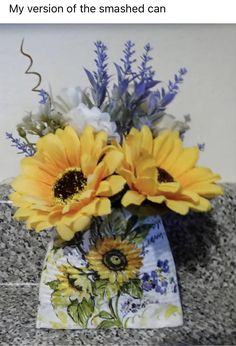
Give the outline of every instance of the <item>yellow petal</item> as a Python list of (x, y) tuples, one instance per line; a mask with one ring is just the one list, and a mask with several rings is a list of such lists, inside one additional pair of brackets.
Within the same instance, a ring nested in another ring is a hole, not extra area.
[(186, 215), (188, 213), (189, 209), (189, 205), (185, 201), (169, 200), (169, 199), (165, 201), (165, 202), (168, 208), (182, 215)]
[(66, 154), (68, 161), (72, 167), (73, 166), (80, 167), (80, 141), (78, 136), (74, 130), (74, 129), (69, 126), (67, 126), (64, 130), (58, 129), (55, 134), (59, 137), (64, 146)]
[(43, 183), (37, 181), (32, 178), (26, 178), (28, 177), (22, 175), (15, 178), (11, 185), (13, 189), (20, 193), (25, 194), (36, 196), (39, 195), (39, 197), (41, 197), (45, 199), (50, 199), (51, 194), (51, 190), (50, 186)]
[(199, 157), (199, 150), (197, 147), (193, 147), (191, 148), (185, 148), (179, 156), (177, 160), (173, 164), (169, 171), (171, 172), (169, 173), (173, 173), (174, 177), (178, 177), (180, 176), (187, 171), (194, 167)]
[(134, 174), (130, 171), (126, 169), (122, 168), (118, 170), (118, 173), (126, 180), (127, 184), (131, 187), (133, 182), (135, 179), (135, 178)]
[(194, 203), (198, 203), (200, 198), (198, 194), (196, 192), (185, 189), (182, 189), (181, 191), (181, 195), (185, 196), (191, 199)]
[(32, 211), (30, 208), (24, 209), (25, 208), (20, 208), (15, 212), (14, 216), (17, 220), (22, 221), (20, 220), (24, 220), (31, 215)]
[(173, 132), (173, 144), (171, 152), (167, 156), (162, 164), (162, 168), (166, 170), (167, 171), (174, 165), (177, 159), (181, 153), (182, 151), (182, 142), (180, 138), (179, 137), (179, 133), (177, 132)]
[(146, 197), (142, 195), (135, 191), (130, 190), (126, 192), (121, 201), (122, 205), (125, 207), (131, 204), (140, 205), (144, 201)]
[(97, 203), (96, 214), (97, 216), (101, 216), (110, 214), (111, 212), (111, 203), (109, 199), (107, 198), (99, 198), (99, 202)]
[(144, 152), (148, 154), (151, 154), (153, 149), (153, 137), (151, 131), (147, 126), (143, 126), (141, 132), (141, 144), (142, 152)]
[(131, 135), (135, 136), (139, 136), (140, 134), (140, 133), (137, 129), (133, 127), (133, 129), (132, 127), (129, 133)]
[(199, 197), (199, 202), (195, 204), (196, 203), (189, 203), (189, 206), (192, 210), (202, 212), (206, 212), (210, 210), (211, 208), (211, 203), (206, 199), (202, 197)]
[(159, 196), (148, 196), (147, 199), (152, 202), (157, 203), (163, 203), (165, 200), (166, 199), (165, 196), (161, 196), (163, 195)]
[(108, 137), (106, 132), (102, 131), (99, 131), (95, 136), (94, 146), (92, 151), (91, 154), (92, 158), (95, 158), (96, 162), (97, 163), (102, 153), (102, 151), (105, 146), (107, 142), (107, 137)]
[(77, 220), (73, 222), (73, 227), (72, 225), (73, 230), (75, 233), (83, 230), (86, 229), (89, 225), (91, 221), (91, 217), (89, 216), (84, 215), (80, 215), (77, 219)]
[(114, 173), (119, 167), (120, 166), (124, 156), (123, 153), (117, 150), (110, 150), (105, 156), (103, 160), (104, 164), (105, 162), (106, 170), (106, 175), (108, 176)]
[(96, 192), (96, 196), (110, 196), (111, 194), (111, 189), (110, 185), (108, 181), (104, 180), (105, 181), (101, 181), (98, 188)]
[(45, 136), (40, 138), (37, 143), (36, 145), (38, 150), (41, 151), (48, 156), (49, 156), (51, 161), (56, 163), (60, 168), (64, 169), (68, 167), (69, 165), (63, 145), (59, 138), (54, 134), (50, 133)]
[(124, 141), (122, 146), (124, 154), (124, 161), (126, 165), (125, 169), (126, 168), (133, 170), (132, 169), (135, 162), (140, 155), (140, 144), (141, 146), (140, 136), (138, 136), (128, 135)]
[(222, 187), (215, 184), (201, 183), (197, 184), (195, 184), (189, 187), (189, 190), (191, 190), (200, 195), (207, 198), (211, 198), (215, 197), (219, 195), (223, 195), (223, 191)]
[(154, 141), (153, 154), (154, 158), (156, 161), (156, 166), (160, 167), (164, 161), (168, 156), (172, 150), (173, 149), (173, 145), (174, 143), (172, 134), (170, 130), (166, 130), (156, 137)]
[(157, 190), (157, 183), (153, 179), (147, 178), (137, 178), (136, 182), (135, 183), (135, 188), (139, 190), (142, 194), (149, 195), (155, 195)]
[(20, 163), (21, 165), (21, 170), (24, 175), (30, 178), (32, 178), (47, 185), (52, 185), (55, 181), (55, 177), (40, 169), (37, 161), (30, 157), (25, 157), (27, 158), (23, 158)]
[(183, 174), (180, 178), (179, 176), (179, 180), (183, 186), (185, 187), (193, 185), (197, 183), (212, 183), (217, 181), (221, 179), (220, 175), (216, 174), (213, 173), (210, 169), (203, 167), (196, 167), (192, 169)]
[(92, 154), (84, 152), (86, 153), (82, 153), (81, 158), (81, 165), (82, 171), (85, 175), (87, 177), (92, 174), (97, 164), (97, 160), (90, 155)]
[(156, 168), (155, 161), (152, 157), (148, 156), (144, 157), (140, 157), (135, 163), (136, 168), (136, 172), (137, 176), (144, 176), (146, 171), (152, 169), (155, 174), (157, 170)]
[(90, 189), (96, 189), (100, 181), (104, 179), (106, 176), (106, 166), (104, 162), (102, 160), (96, 167), (93, 172), (93, 173), (88, 176), (87, 181), (87, 187)]
[(162, 192), (174, 193), (178, 192), (181, 186), (180, 185), (178, 182), (171, 182), (167, 183), (160, 183), (158, 186), (158, 190)]
[(87, 126), (84, 130), (81, 136), (80, 135), (81, 151), (82, 153), (86, 154), (91, 157), (91, 153), (94, 145), (94, 132), (91, 126)]
[(63, 224), (60, 224), (56, 226), (56, 229), (58, 233), (61, 238), (67, 241), (71, 240), (74, 236), (74, 233), (71, 228)]
[(96, 199), (93, 199), (90, 203), (83, 207), (80, 211), (82, 214), (90, 215), (94, 215), (96, 213), (97, 205), (99, 201), (99, 198), (94, 198)]
[(110, 177), (105, 180), (109, 183), (110, 187), (110, 195), (107, 196), (111, 196), (114, 195), (118, 193), (123, 189), (125, 184), (126, 184), (126, 180), (122, 177), (118, 175), (113, 175)]
[(46, 221), (44, 221), (37, 223), (34, 227), (35, 231), (38, 232), (45, 230), (46, 230), (51, 227), (53, 226), (48, 222)]

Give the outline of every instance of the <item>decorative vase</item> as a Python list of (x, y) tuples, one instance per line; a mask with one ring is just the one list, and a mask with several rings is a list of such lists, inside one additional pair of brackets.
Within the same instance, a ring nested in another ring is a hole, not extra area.
[(91, 225), (90, 230), (83, 233), (77, 233), (71, 242), (64, 242), (55, 235), (49, 246), (41, 277), (37, 323), (37, 328), (68, 329), (99, 328), (157, 328), (178, 326), (182, 324), (182, 312), (174, 262), (166, 234), (160, 217), (140, 217), (133, 215), (126, 211), (116, 209), (111, 215), (101, 218)]

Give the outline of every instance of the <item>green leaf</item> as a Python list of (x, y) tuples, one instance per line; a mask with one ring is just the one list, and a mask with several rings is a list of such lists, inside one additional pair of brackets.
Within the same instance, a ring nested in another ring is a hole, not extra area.
[(134, 215), (132, 215), (128, 220), (126, 228), (126, 233), (130, 232), (135, 225), (138, 221), (138, 216)]
[(117, 284), (115, 283), (113, 284), (111, 283), (107, 280), (96, 280), (94, 287), (94, 293), (95, 295), (104, 299), (105, 297), (109, 299), (114, 296), (117, 295), (119, 288)]
[(67, 309), (68, 315), (72, 318), (75, 323), (80, 324), (80, 321), (78, 315), (78, 304), (79, 304), (77, 300), (74, 300), (68, 307)]
[(46, 285), (48, 285), (51, 289), (56, 290), (57, 289), (60, 282), (59, 280), (52, 280), (54, 281), (47, 282)]
[(130, 233), (129, 238), (131, 240), (135, 242), (136, 243), (140, 243), (145, 239), (153, 225), (151, 224), (144, 224), (134, 229), (132, 233)]
[(125, 232), (127, 224), (127, 221), (121, 209), (114, 209), (111, 214), (105, 217), (104, 218), (99, 230), (103, 237), (104, 236), (110, 237), (113, 236), (120, 236)]
[(141, 282), (139, 279), (134, 279), (136, 280), (132, 280), (126, 283), (122, 286), (122, 292), (123, 292), (133, 297), (134, 298), (141, 299), (143, 295), (143, 291), (141, 287), (140, 288)]
[(53, 307), (57, 308), (58, 307), (64, 307), (68, 306), (69, 299), (68, 297), (63, 295), (62, 291), (54, 291), (51, 296), (51, 300)]
[(116, 321), (114, 320), (105, 320), (103, 321), (98, 325), (98, 329), (108, 329), (116, 327), (118, 327), (118, 325)]
[(100, 311), (98, 315), (98, 317), (108, 320), (106, 319), (112, 319), (113, 318), (111, 314), (106, 311), (102, 310), (104, 311)]
[(84, 298), (80, 304), (77, 300), (72, 301), (70, 305), (68, 307), (67, 311), (69, 315), (73, 320), (74, 322), (78, 324), (84, 328), (86, 328), (89, 319), (92, 315), (94, 311), (94, 303), (92, 299), (87, 300)]

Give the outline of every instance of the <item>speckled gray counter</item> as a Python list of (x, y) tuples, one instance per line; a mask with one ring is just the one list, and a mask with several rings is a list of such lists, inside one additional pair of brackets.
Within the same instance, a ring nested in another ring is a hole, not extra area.
[[(38, 285), (42, 264), (50, 234), (45, 232), (38, 234), (26, 231), (22, 225), (12, 219), (13, 211), (11, 206), (6, 204), (0, 204), (0, 261), (1, 265), (0, 282), (0, 345), (28, 346), (49, 345), (120, 345), (129, 346), (140, 345), (144, 346), (171, 345), (236, 345), (236, 258), (236, 184), (226, 184), (225, 189), (225, 196), (214, 200), (214, 210), (207, 214), (189, 214), (186, 218), (170, 214), (165, 216), (164, 222), (175, 259), (182, 299), (184, 315), (184, 326), (172, 329), (148, 330), (85, 330), (79, 331), (35, 330), (35, 322), (38, 300)], [(8, 186), (0, 186), (0, 199), (7, 199)]]

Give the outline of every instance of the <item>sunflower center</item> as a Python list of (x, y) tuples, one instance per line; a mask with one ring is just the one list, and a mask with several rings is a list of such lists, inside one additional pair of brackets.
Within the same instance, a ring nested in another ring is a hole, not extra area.
[(112, 249), (114, 250), (109, 251), (103, 255), (103, 262), (105, 266), (114, 271), (119, 271), (124, 270), (127, 266), (128, 263), (127, 260), (126, 256), (120, 251), (116, 249)]
[(74, 195), (83, 191), (86, 184), (87, 180), (81, 171), (77, 169), (73, 169), (73, 170), (66, 171), (56, 182), (54, 186), (53, 191), (55, 197), (61, 199), (59, 200), (65, 201), (70, 198), (74, 196)]
[(158, 167), (157, 169), (158, 171), (158, 181), (159, 183), (163, 183), (174, 182), (174, 180), (172, 176), (165, 170), (161, 168)]

